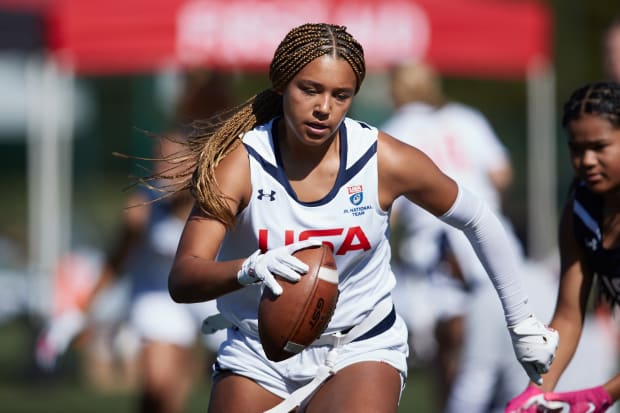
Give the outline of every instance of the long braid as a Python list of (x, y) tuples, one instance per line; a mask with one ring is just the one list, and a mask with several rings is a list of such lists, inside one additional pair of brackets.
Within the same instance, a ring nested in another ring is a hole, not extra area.
[(275, 91), (282, 91), (295, 75), (305, 66), (313, 60), (324, 55), (328, 55), (346, 60), (352, 68), (357, 79), (356, 92), (358, 91), (365, 76), (365, 65), (363, 48), (346, 30), (344, 26), (319, 23), (302, 25), (291, 30), (280, 43), (274, 54), (269, 71), (269, 78), (273, 87), (252, 97), (242, 104), (232, 109), (210, 118), (194, 122), (194, 131), (186, 142), (186, 150), (165, 160), (177, 165), (187, 165), (174, 177), (183, 181), (178, 190), (190, 189), (202, 211), (208, 216), (221, 222), (229, 228), (235, 224), (235, 216), (226, 203), (226, 195), (221, 193), (215, 178), (215, 171), (221, 160), (237, 147), (241, 142), (245, 133), (277, 116), (282, 114), (282, 97)]
[(562, 123), (565, 128), (571, 121), (579, 119), (582, 115), (591, 114), (604, 117), (612, 123), (616, 128), (620, 128), (620, 84), (613, 82), (597, 82), (584, 85), (575, 91), (564, 105)]
[(186, 187), (190, 189), (202, 210), (209, 216), (219, 220), (230, 227), (234, 222), (234, 215), (229, 209), (224, 197), (219, 190), (215, 177), (215, 170), (220, 161), (240, 144), (242, 135), (256, 126), (266, 122), (281, 112), (281, 97), (272, 90), (265, 90), (229, 112), (227, 117), (222, 122), (209, 124), (208, 121), (196, 122), (196, 132), (188, 141), (189, 152), (197, 155), (194, 160), (190, 162), (191, 180), (187, 182)]

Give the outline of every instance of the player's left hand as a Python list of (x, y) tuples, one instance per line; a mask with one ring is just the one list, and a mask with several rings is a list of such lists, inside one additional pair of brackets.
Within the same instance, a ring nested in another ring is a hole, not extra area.
[(613, 404), (613, 400), (601, 385), (596, 387), (590, 388), (578, 391), (554, 393), (555, 392), (546, 393), (541, 399), (536, 401), (538, 406), (538, 412), (545, 412), (550, 413), (554, 412), (571, 413), (604, 413)]
[(521, 363), (530, 379), (537, 384), (541, 385), (543, 381), (541, 374), (548, 372), (550, 366), (554, 358), (559, 342), (559, 333), (553, 329), (548, 327), (540, 321), (533, 315), (531, 316), (514, 325), (509, 327), (515, 353), (519, 362)]

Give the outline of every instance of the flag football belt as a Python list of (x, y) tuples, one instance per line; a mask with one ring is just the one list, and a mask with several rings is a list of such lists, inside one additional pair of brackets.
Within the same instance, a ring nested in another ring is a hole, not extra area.
[[(311, 344), (311, 346), (330, 345), (342, 345), (347, 343), (365, 340), (376, 336), (388, 330), (394, 323), (396, 319), (396, 314), (394, 306), (390, 298), (386, 298), (381, 301), (361, 323), (351, 328), (335, 333), (326, 334), (320, 337)], [(201, 327), (202, 334), (212, 334), (220, 330), (235, 326), (220, 313), (205, 318)]]
[(377, 304), (366, 318), (357, 325), (347, 331), (325, 334), (311, 344), (311, 346), (326, 345), (330, 345), (331, 348), (327, 355), (324, 363), (318, 367), (316, 375), (313, 380), (296, 390), (288, 396), (281, 403), (263, 413), (287, 413), (299, 406), (315, 392), (323, 382), (336, 372), (334, 369), (336, 359), (339, 348), (347, 343), (362, 341), (376, 336), (386, 331), (393, 326), (396, 319), (396, 312), (391, 297), (387, 297)]
[(363, 319), (358, 325), (340, 332), (324, 334), (312, 343), (311, 346), (332, 345), (343, 345), (352, 342), (362, 341), (376, 336), (386, 331), (393, 326), (396, 319), (396, 312), (393, 304), (390, 298), (386, 298), (377, 304), (366, 318)]

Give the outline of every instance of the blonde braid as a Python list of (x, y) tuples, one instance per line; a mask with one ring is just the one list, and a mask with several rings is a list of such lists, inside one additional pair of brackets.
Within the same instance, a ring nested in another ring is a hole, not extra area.
[(215, 176), (215, 171), (221, 160), (238, 146), (244, 133), (251, 130), (256, 126), (265, 123), (281, 113), (281, 97), (270, 88), (249, 99), (245, 103), (230, 111), (228, 116), (225, 120), (214, 123), (196, 123), (196, 130), (204, 132), (194, 136), (188, 140), (190, 153), (196, 153), (195, 160), (191, 163), (194, 167), (191, 179), (187, 184), (203, 212), (208, 216), (218, 220), (230, 228), (234, 225), (235, 217), (225, 201), (227, 195), (220, 193)]
[(202, 211), (208, 216), (221, 222), (229, 229), (235, 225), (235, 211), (230, 211), (226, 202), (226, 195), (221, 193), (215, 178), (215, 171), (221, 160), (240, 144), (244, 134), (258, 125), (266, 123), (273, 118), (282, 114), (282, 97), (275, 91), (282, 91), (295, 75), (305, 66), (316, 58), (328, 54), (336, 58), (343, 58), (351, 65), (357, 80), (357, 93), (365, 76), (365, 66), (363, 50), (360, 44), (346, 31), (346, 27), (322, 23), (302, 25), (291, 30), (282, 41), (276, 50), (269, 69), (269, 78), (273, 87), (258, 94), (237, 107), (209, 119), (194, 122), (195, 131), (188, 139), (186, 145), (187, 150), (167, 160), (175, 164), (184, 163), (188, 165), (177, 178), (181, 177), (184, 182), (179, 189), (190, 189)]

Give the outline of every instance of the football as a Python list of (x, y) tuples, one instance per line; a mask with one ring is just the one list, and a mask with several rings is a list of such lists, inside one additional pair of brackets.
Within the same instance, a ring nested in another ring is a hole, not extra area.
[(300, 352), (309, 345), (324, 332), (331, 318), (336, 307), (338, 296), (338, 274), (334, 257), (330, 248), (324, 244), (296, 251), (293, 255), (308, 265), (309, 269), (296, 284), (276, 276), (284, 292), (279, 296), (274, 295), (268, 287), (264, 289), (259, 305), (258, 320), (259, 336), (266, 355), (271, 361), (282, 361)]

